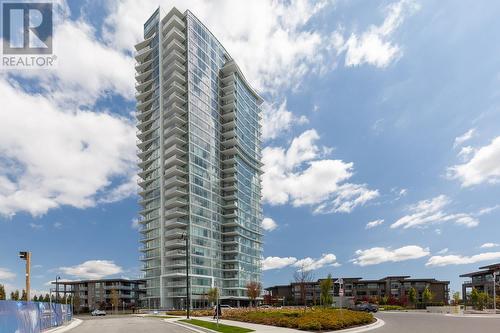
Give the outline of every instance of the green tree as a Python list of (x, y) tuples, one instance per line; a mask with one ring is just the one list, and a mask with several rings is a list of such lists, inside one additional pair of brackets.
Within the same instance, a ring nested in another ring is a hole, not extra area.
[(454, 304), (455, 305), (459, 305), (460, 303), (460, 294), (457, 290), (456, 292), (454, 292), (452, 296)]
[(426, 287), (423, 292), (422, 295), (423, 302), (426, 304), (431, 302), (433, 300), (434, 296), (433, 294), (428, 287)]
[(21, 300), (26, 301), (27, 301), (27, 294), (25, 290), (23, 288), (22, 293)]
[(218, 289), (216, 288), (210, 288), (207, 293), (207, 296), (208, 300), (212, 306), (217, 301), (219, 294)]
[(73, 311), (77, 313), (78, 314), (80, 310), (80, 307), (81, 303), (79, 295), (75, 293), (73, 299)]
[(0, 284), (0, 300), (5, 300), (6, 298), (5, 288), (3, 284)]
[(111, 291), (111, 295), (110, 295), (112, 307), (113, 307), (115, 312), (117, 311), (119, 304), (119, 295), (117, 290), (116, 289), (112, 289)]
[(38, 299), (37, 295), (34, 295), (32, 299), (32, 301), (37, 302), (38, 300)]
[(16, 290), (12, 292), (11, 291), (10, 298), (11, 300), (15, 300), (15, 301), (19, 300), (19, 292), (20, 291)]
[(260, 295), (262, 287), (260, 283), (255, 281), (250, 281), (246, 286), (247, 291), (247, 295), (252, 303), (255, 305), (256, 300)]
[(49, 294), (45, 294), (44, 299), (43, 297), (43, 301), (48, 303), (49, 301), (50, 303), (50, 298)]
[(417, 293), (416, 289), (412, 287), (412, 288), (409, 289), (408, 298), (409, 302), (415, 307), (417, 299)]
[(333, 286), (333, 282), (331, 274), (329, 274), (326, 279), (322, 280), (320, 283), (320, 298), (321, 304), (325, 307), (329, 307), (333, 304), (333, 300), (332, 296), (330, 292), (331, 291)]

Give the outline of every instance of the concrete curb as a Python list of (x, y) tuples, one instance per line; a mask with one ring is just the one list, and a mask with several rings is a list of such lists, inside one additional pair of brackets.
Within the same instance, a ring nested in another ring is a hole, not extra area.
[[(385, 325), (385, 323), (382, 319), (376, 318), (376, 322), (366, 325), (347, 329), (331, 331), (324, 333), (357, 333), (364, 332), (372, 330), (377, 329)], [(164, 319), (164, 321), (170, 323), (187, 328), (197, 333), (205, 333), (209, 332), (218, 333), (218, 332), (207, 328), (203, 328), (183, 322), (181, 323), (178, 321), (183, 318), (177, 319)], [(298, 332), (302, 332), (303, 331), (295, 330)], [(265, 325), (269, 327), (273, 326)], [(281, 327), (275, 327), (278, 329)], [(258, 333), (258, 330), (254, 331)]]
[(61, 333), (66, 332), (80, 325), (83, 321), (80, 319), (74, 318), (69, 325), (59, 327), (55, 328), (45, 331), (42, 332), (44, 333)]
[(326, 332), (327, 333), (353, 333), (364, 332), (372, 330), (377, 329), (385, 325), (385, 322), (381, 319), (375, 317), (376, 321), (373, 323), (366, 325), (358, 327), (351, 328)]

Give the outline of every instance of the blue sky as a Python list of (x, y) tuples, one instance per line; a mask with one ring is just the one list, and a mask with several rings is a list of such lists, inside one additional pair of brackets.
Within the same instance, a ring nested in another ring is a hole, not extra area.
[[(240, 2), (162, 1), (165, 11), (175, 4), (180, 10), (191, 9), (215, 33), (267, 101), (264, 107), (264, 192), (265, 237), (263, 285), (288, 283), (299, 266), (313, 270), (317, 279), (327, 274), (373, 278), (399, 274), (450, 280), (452, 290), (459, 290), (461, 274), (500, 260), (500, 108), (500, 45), (497, 41), (499, 5), (489, 1), (306, 1), (271, 2), (262, 0), (245, 4)], [(116, 276), (137, 277), (140, 273), (138, 232), (133, 223), (138, 210), (135, 183), (134, 73), (131, 47), (140, 39), (142, 24), (158, 4), (127, 0), (102, 2), (60, 2), (54, 40), (58, 63), (55, 69), (25, 71), (0, 69), (0, 93), (2, 97), (0, 132), (0, 282), (11, 288), (23, 288), (23, 265), (16, 252), (27, 249), (33, 252), (33, 286), (36, 291), (47, 291), (46, 283), (58, 275), (67, 279)]]

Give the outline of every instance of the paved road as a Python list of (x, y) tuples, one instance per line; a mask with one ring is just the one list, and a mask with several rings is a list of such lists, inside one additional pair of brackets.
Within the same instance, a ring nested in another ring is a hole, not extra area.
[(69, 333), (149, 333), (192, 333), (192, 331), (185, 329), (174, 324), (166, 323), (162, 319), (152, 318), (145, 318), (130, 316), (107, 316), (103, 317), (78, 317), (84, 321), (81, 325), (69, 331)]
[(375, 316), (385, 321), (385, 325), (381, 328), (369, 331), (375, 333), (432, 333), (436, 332), (441, 333), (469, 333), (473, 332), (484, 333), (500, 333), (500, 318), (483, 318), (461, 317), (456, 317), (425, 313), (410, 313), (402, 312), (400, 313), (377, 313)]

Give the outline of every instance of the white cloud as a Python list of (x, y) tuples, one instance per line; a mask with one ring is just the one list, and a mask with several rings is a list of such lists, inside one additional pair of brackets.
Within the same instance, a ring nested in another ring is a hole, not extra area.
[(325, 147), (319, 147), (315, 142), (320, 138), (315, 130), (308, 130), (292, 140), (290, 146), (286, 149), (282, 147), (266, 147), (263, 151), (264, 174), (262, 178), (263, 188), (263, 200), (272, 205), (279, 205), (289, 203), (296, 207), (306, 205), (313, 206), (315, 213), (348, 212), (352, 211), (355, 207), (363, 205), (368, 201), (378, 196), (378, 191), (369, 189), (363, 184), (353, 184), (344, 182), (353, 176), (353, 163), (346, 163), (341, 160), (321, 159), (332, 150)]
[(485, 215), (490, 213), (494, 211), (499, 208), (500, 208), (500, 205), (494, 205), (496, 206), (487, 207), (480, 209), (478, 213), (476, 214), (479, 216)]
[(134, 62), (133, 58), (100, 42), (97, 38), (93, 27), (82, 20), (76, 21), (67, 19), (54, 26), (54, 40), (58, 41), (54, 51), (57, 56), (57, 66), (51, 69), (19, 71), (11, 72), (13, 74), (38, 79), (33, 83), (43, 89), (45, 95), (50, 96), (52, 100), (60, 105), (92, 105), (98, 98), (103, 96), (110, 91), (130, 100), (134, 99)]
[(482, 248), (491, 248), (500, 246), (500, 244), (496, 243), (487, 242), (489, 243), (485, 243), (480, 246)]
[(42, 229), (43, 227), (43, 225), (42, 224), (30, 223), (29, 222), (29, 226), (33, 229)]
[(491, 141), (491, 143), (476, 150), (470, 160), (463, 164), (454, 165), (448, 169), (448, 176), (453, 179), (458, 179), (463, 187), (467, 187), (487, 182), (493, 184), (500, 182), (500, 135)]
[(122, 182), (123, 178), (130, 179), (135, 172), (135, 130), (131, 122), (118, 116), (103, 112), (84, 111), (79, 109), (59, 107), (49, 98), (39, 95), (26, 94), (19, 85), (0, 80), (0, 93), (2, 100), (0, 131), (0, 154), (3, 158), (0, 162), (0, 214), (11, 216), (20, 211), (24, 211), (34, 215), (44, 214), (50, 209), (65, 205), (83, 208), (95, 205), (99, 198), (104, 197)]
[(275, 230), (278, 226), (276, 222), (271, 218), (267, 217), (265, 217), (262, 221), (261, 225), (263, 229), (267, 231), (271, 231)]
[(336, 267), (340, 266), (335, 255), (330, 253), (324, 254), (319, 258), (315, 259), (308, 257), (302, 259), (298, 259), (294, 257), (266, 257), (263, 261), (263, 270), (279, 269), (291, 266), (298, 268), (299, 270), (303, 270), (307, 271), (319, 269), (325, 266), (332, 266)]
[(279, 269), (287, 267), (297, 262), (297, 258), (293, 257), (266, 257), (262, 262), (262, 269), (263, 271), (275, 269)]
[(464, 143), (469, 140), (475, 135), (477, 129), (473, 128), (471, 129), (470, 129), (466, 132), (460, 136), (456, 137), (454, 141), (454, 147), (456, 147), (460, 146)]
[(335, 255), (330, 253), (324, 254), (318, 259), (314, 259), (309, 257), (299, 260), (292, 265), (300, 270), (309, 271), (320, 269), (325, 266), (332, 266), (336, 267), (340, 266)]
[(100, 279), (109, 276), (117, 274), (123, 272), (123, 269), (112, 261), (104, 260), (90, 260), (76, 266), (66, 267), (60, 267), (60, 270), (65, 274), (76, 277), (80, 278), (89, 279)]
[(283, 87), (295, 86), (305, 74), (319, 71), (322, 65), (320, 48), (324, 47), (321, 34), (306, 26), (309, 20), (327, 6), (330, 1), (311, 1), (307, 0), (277, 1), (267, 0), (261, 1), (236, 2), (231, 0), (213, 1), (191, 0), (166, 0), (147, 3), (130, 0), (109, 1), (108, 15), (106, 19), (105, 38), (109, 43), (125, 50), (131, 50), (133, 45), (142, 39), (142, 25), (160, 4), (166, 12), (174, 5), (182, 11), (188, 8), (213, 32), (240, 66), (250, 82), (260, 90), (273, 90)]
[(335, 32), (332, 36), (332, 46), (336, 49), (339, 54), (345, 52), (345, 66), (356, 66), (364, 64), (368, 64), (383, 68), (402, 55), (400, 47), (391, 40), (394, 33), (407, 16), (411, 15), (419, 9), (419, 5), (415, 1), (407, 0), (402, 0), (391, 4), (386, 9), (386, 16), (382, 24), (378, 26), (372, 25), (365, 31), (359, 34), (353, 32), (346, 40), (342, 35), (341, 31)]
[(0, 267), (0, 280), (11, 280), (15, 278), (16, 276), (17, 275), (9, 270), (10, 269)]
[(465, 161), (469, 160), (472, 154), (475, 153), (476, 149), (471, 146), (465, 146), (464, 148), (463, 146), (458, 154), (458, 157), (462, 159), (461, 160)]
[(378, 220), (374, 220), (367, 223), (365, 229), (370, 229), (383, 224), (384, 223), (384, 219), (376, 219)]
[(416, 227), (424, 228), (430, 225), (445, 222), (453, 222), (456, 224), (468, 227), (475, 227), (480, 223), (477, 219), (466, 213), (457, 213), (451, 214), (445, 211), (445, 207), (449, 205), (451, 201), (446, 195), (441, 195), (432, 199), (419, 201), (417, 204), (412, 205), (408, 208), (409, 214), (402, 217), (392, 224), (391, 228), (403, 227), (404, 229), (411, 228), (418, 228)]
[(478, 254), (471, 256), (452, 255), (440, 256), (434, 256), (430, 257), (425, 266), (437, 266), (439, 267), (451, 265), (460, 265), (478, 263), (478, 262), (500, 260), (500, 252), (487, 252), (485, 253)]
[(277, 138), (280, 135), (290, 130), (291, 126), (295, 124), (303, 124), (308, 123), (307, 117), (303, 116), (297, 117), (291, 112), (287, 110), (286, 105), (286, 99), (277, 108), (273, 105), (268, 103), (263, 104), (262, 133), (263, 140), (269, 140)]
[(54, 228), (59, 229), (64, 225), (60, 222), (55, 222), (53, 225)]
[(134, 218), (131, 223), (131, 228), (138, 230), (140, 229), (140, 224), (138, 219), (136, 218)]
[(449, 249), (448, 248), (444, 248), (436, 253), (441, 254), (445, 254), (449, 252)]
[(393, 250), (390, 248), (378, 247), (374, 247), (369, 249), (363, 250), (357, 250), (355, 253), (355, 258), (350, 261), (355, 265), (364, 266), (373, 265), (388, 262), (397, 262), (409, 260), (414, 259), (418, 259), (429, 255), (430, 253), (428, 248), (423, 248), (419, 246), (413, 245), (408, 245)]

